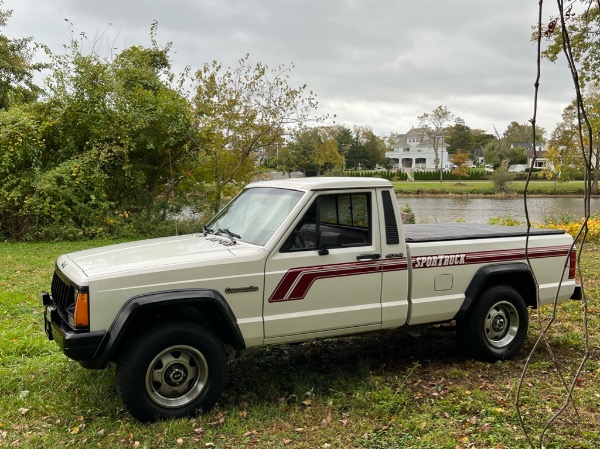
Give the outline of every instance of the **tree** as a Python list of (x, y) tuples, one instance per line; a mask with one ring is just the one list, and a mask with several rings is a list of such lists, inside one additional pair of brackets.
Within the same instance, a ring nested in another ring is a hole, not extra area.
[(579, 120), (580, 111), (575, 100), (564, 109), (562, 116), (562, 120), (552, 134), (551, 144), (560, 149), (562, 168), (561, 172), (565, 178), (571, 178), (578, 172), (583, 173), (586, 159), (591, 169), (592, 180), (591, 193), (598, 194), (598, 187), (600, 175), (600, 86), (591, 82), (583, 91), (582, 99), (586, 109), (586, 116), (590, 125), (593, 142), (591, 154), (582, 157), (581, 148), (590, 148), (589, 133), (582, 133), (580, 139)]
[(516, 174), (508, 172), (507, 163), (503, 163), (490, 175), (490, 179), (491, 179), (497, 192), (505, 192), (507, 188), (508, 183), (514, 180)]
[(251, 67), (248, 54), (233, 68), (224, 69), (216, 60), (196, 72), (195, 81), (194, 114), (198, 133), (196, 148), (200, 156), (211, 168), (204, 171), (202, 179), (212, 187), (211, 198), (212, 208), (215, 212), (220, 208), (224, 190), (227, 186), (245, 183), (250, 180), (255, 155), (260, 150), (279, 142), (296, 127), (306, 123), (317, 106), (314, 94), (306, 91), (305, 85), (293, 89), (287, 85), (290, 69), (282, 65), (272, 71), (260, 62)]
[[(484, 147), (483, 152), (485, 163), (492, 164), (497, 168), (503, 163), (510, 164), (523, 164), (527, 162), (527, 150), (532, 147), (533, 128), (527, 124), (523, 124), (513, 121), (507, 127), (502, 136), (497, 135), (497, 139), (489, 139), (485, 138), (481, 140), (487, 142)], [(545, 141), (544, 136), (545, 132), (543, 128), (536, 128), (536, 140), (538, 145)]]
[(337, 135), (337, 129), (334, 127), (321, 127), (316, 129), (319, 136), (317, 150), (315, 158), (319, 168), (318, 174), (320, 175), (323, 170), (339, 169), (342, 168), (343, 162), (343, 157), (338, 148)]
[(365, 168), (371, 170), (384, 163), (385, 156), (385, 152), (389, 150), (389, 146), (384, 139), (375, 135), (370, 127), (361, 126), (355, 126), (353, 130), (353, 138), (350, 147), (346, 153), (346, 166), (354, 169)]
[(178, 180), (191, 162), (189, 146), (193, 136), (193, 126), (189, 102), (183, 95), (169, 85), (172, 75), (170, 71), (169, 46), (161, 47), (155, 41), (156, 22), (152, 27), (152, 48), (133, 46), (125, 49), (111, 60), (107, 60), (94, 53), (83, 54), (78, 43), (72, 40), (67, 55), (54, 56), (51, 74), (47, 82), (49, 99), (38, 106), (46, 117), (47, 125), (44, 129), (44, 137), (49, 165), (65, 162), (88, 152), (96, 154), (107, 176), (106, 187), (110, 200), (124, 209), (135, 211), (147, 210), (171, 196), (176, 185), (175, 174)]
[(458, 176), (458, 184), (462, 183), (461, 182), (461, 178), (464, 177), (466, 178), (470, 176), (469, 173), (469, 166), (468, 168), (469, 157), (467, 153), (458, 152), (453, 156), (452, 162), (455, 166), (452, 171), (454, 175)]
[[(0, 109), (8, 109), (10, 105), (17, 103), (27, 103), (35, 100), (41, 91), (39, 87), (34, 84), (33, 79), (34, 73), (45, 66), (42, 64), (36, 64), (32, 63), (33, 51), (32, 47), (33, 41), (31, 37), (16, 39), (9, 39), (0, 33)], [(5, 26), (8, 20), (12, 14), (12, 10), (4, 10), (0, 9), (0, 28)], [(0, 6), (4, 3), (0, 0)]]
[(557, 186), (557, 182), (561, 179), (562, 159), (560, 149), (555, 147), (549, 147), (545, 152), (546, 163), (542, 169), (538, 174), (538, 177), (543, 178), (554, 181), (554, 189), (556, 192)]
[(39, 130), (40, 125), (34, 114), (15, 106), (10, 112), (0, 110), (0, 177), (2, 181), (0, 185), (0, 239), (21, 238), (28, 228), (30, 219), (23, 210), (23, 206), (32, 193), (37, 171), (40, 165), (40, 157), (43, 147), (43, 143)]
[(444, 141), (445, 136), (448, 132), (447, 127), (454, 120), (454, 116), (448, 110), (445, 106), (440, 105), (430, 113), (425, 113), (417, 117), (420, 123), (420, 125), (431, 137), (433, 141), (434, 157), (434, 162), (436, 171), (440, 168), (440, 164), (439, 147)]
[[(569, 36), (569, 43), (571, 47), (574, 61), (578, 64), (578, 76), (579, 84), (583, 89), (591, 82), (596, 82), (600, 69), (600, 5), (596, 2), (586, 1), (587, 5), (582, 13), (574, 14), (571, 3), (564, 13), (566, 20), (567, 30), (563, 30), (558, 17), (552, 18), (543, 28), (543, 36), (549, 44), (542, 52), (542, 56), (552, 62), (556, 62), (563, 52), (563, 37), (566, 31)], [(537, 40), (537, 29), (532, 35), (532, 40)]]
[(343, 160), (343, 170), (347, 169), (346, 168), (346, 160), (347, 154), (353, 144), (353, 137), (352, 132), (349, 128), (343, 127), (338, 127), (337, 131), (336, 140), (338, 151), (342, 156)]
[(94, 53), (83, 54), (78, 43), (71, 41), (65, 55), (51, 55), (51, 71), (47, 79), (45, 96), (33, 104), (12, 106), (1, 119), (5, 133), (0, 136), (1, 175), (4, 181), (0, 187), (0, 216), (11, 216), (8, 226), (1, 230), (4, 238), (72, 238), (91, 237), (107, 233), (119, 214), (161, 212), (164, 219), (167, 214), (173, 192), (185, 178), (184, 173), (192, 162), (189, 142), (194, 138), (189, 100), (168, 84), (172, 78), (167, 48), (156, 45), (153, 24), (152, 48), (130, 47), (108, 60)]
[[(566, 52), (567, 46), (563, 36), (569, 36), (568, 43), (572, 63), (576, 65), (578, 86), (581, 94), (579, 106), (576, 100), (570, 106), (581, 118), (570, 118), (570, 123), (581, 123), (581, 131), (577, 131), (580, 151), (580, 157), (590, 169), (592, 176), (592, 182), (591, 193), (596, 194), (600, 193), (599, 187), (600, 171), (600, 143), (595, 141), (600, 139), (600, 121), (598, 117), (600, 110), (598, 103), (598, 79), (600, 75), (600, 4), (586, 0), (584, 12), (577, 14), (573, 13), (573, 4), (569, 5), (564, 12), (565, 22), (565, 30), (559, 17), (553, 18), (544, 26), (543, 35), (549, 43), (546, 49), (542, 52), (542, 56), (555, 63), (561, 54)], [(537, 33), (533, 32), (532, 39), (537, 39)]]
[(457, 119), (454, 125), (448, 129), (448, 134), (445, 141), (448, 143), (448, 154), (453, 154), (460, 151), (467, 153), (470, 158), (474, 158), (476, 150), (480, 150), (491, 141), (495, 140), (495, 137), (491, 134), (479, 129), (472, 129), (463, 123), (462, 119)]
[(333, 128), (319, 127), (307, 128), (303, 127), (296, 131), (294, 141), (287, 146), (283, 162), (288, 165), (285, 171), (299, 170), (303, 171), (305, 175), (314, 174), (319, 176), (323, 170), (329, 169), (342, 166), (342, 157), (338, 151)]
[[(520, 124), (513, 120), (507, 127), (502, 136), (505, 142), (509, 145), (519, 143), (523, 143), (532, 144), (533, 132), (533, 127), (529, 124)], [(536, 144), (541, 144), (545, 143), (545, 129), (536, 126)]]

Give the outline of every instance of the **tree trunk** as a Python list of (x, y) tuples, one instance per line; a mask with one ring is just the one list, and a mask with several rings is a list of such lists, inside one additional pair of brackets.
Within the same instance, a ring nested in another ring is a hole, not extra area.
[(598, 195), (599, 193), (599, 181), (600, 175), (599, 171), (595, 170), (593, 174), (593, 177), (591, 189), (591, 194)]

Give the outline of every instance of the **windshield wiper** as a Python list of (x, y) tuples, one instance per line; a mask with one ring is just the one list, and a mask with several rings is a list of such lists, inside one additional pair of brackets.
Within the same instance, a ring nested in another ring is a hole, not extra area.
[(230, 239), (232, 243), (236, 243), (236, 237), (237, 239), (241, 238), (241, 236), (237, 234), (230, 231), (229, 229), (225, 228), (219, 228), (217, 231), (218, 233), (227, 235)]
[(202, 230), (202, 236), (204, 237), (208, 235), (209, 234), (214, 234), (214, 231), (210, 228), (205, 225), (203, 225)]

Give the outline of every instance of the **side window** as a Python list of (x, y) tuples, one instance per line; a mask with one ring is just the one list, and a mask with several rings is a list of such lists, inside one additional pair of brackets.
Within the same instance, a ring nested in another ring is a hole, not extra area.
[(363, 246), (371, 244), (371, 193), (323, 195), (316, 198), (308, 210), (291, 233), (282, 247), (280, 252), (300, 251), (321, 249), (325, 241), (327, 248), (354, 246)]

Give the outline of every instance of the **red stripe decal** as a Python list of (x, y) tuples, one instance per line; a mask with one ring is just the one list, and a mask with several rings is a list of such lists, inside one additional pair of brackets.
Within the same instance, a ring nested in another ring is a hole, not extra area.
[[(411, 265), (413, 269), (430, 268), (434, 268), (443, 265), (456, 265), (479, 264), (519, 260), (532, 259), (555, 257), (565, 257), (569, 254), (570, 246), (561, 246), (534, 248), (529, 248), (526, 252), (525, 248), (490, 251), (485, 251), (457, 254), (441, 254), (418, 256), (411, 257)], [(450, 263), (447, 263), (447, 258), (451, 258)], [(453, 259), (457, 262), (452, 263)]]
[[(380, 272), (402, 271), (408, 269), (408, 262), (406, 258), (398, 258), (375, 261), (354, 262), (329, 265), (322, 265), (293, 268), (287, 271), (282, 278), (270, 297), (268, 302), (277, 302), (304, 299), (313, 284), (321, 279), (369, 274)], [(490, 251), (485, 251), (457, 254), (440, 254), (411, 257), (411, 265), (413, 269), (440, 267), (432, 261), (441, 261), (442, 266), (446, 258), (454, 263), (449, 262), (444, 265), (482, 264), (494, 262), (502, 262), (516, 260), (525, 260), (526, 256), (525, 248)], [(526, 257), (533, 259), (555, 257), (565, 257), (569, 254), (570, 246), (561, 246), (538, 248), (528, 248)], [(425, 263), (417, 267), (417, 261), (425, 262), (429, 258), (432, 262), (429, 266)]]
[(380, 271), (394, 271), (407, 269), (407, 259), (390, 259), (382, 263), (381, 261), (374, 261), (356, 262), (328, 265), (301, 267), (290, 269), (285, 274), (269, 299), (269, 302), (274, 302), (305, 299), (304, 298), (316, 280), (338, 277), (353, 276), (376, 273)]

